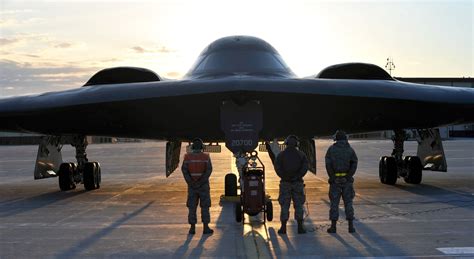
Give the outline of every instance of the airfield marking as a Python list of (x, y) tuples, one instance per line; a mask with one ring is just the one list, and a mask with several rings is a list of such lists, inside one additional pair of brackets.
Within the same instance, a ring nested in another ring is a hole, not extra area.
[(447, 255), (474, 255), (474, 247), (445, 247), (443, 248), (438, 248), (436, 249)]
[[(243, 220), (248, 223), (243, 224), (243, 229), (242, 234), (246, 257), (249, 258), (272, 258), (270, 255), (270, 249), (268, 244), (269, 240), (268, 232), (266, 228), (266, 224), (263, 224), (260, 218), (262, 214), (261, 213), (255, 216), (249, 216), (245, 214)], [(233, 173), (238, 172), (233, 155), (231, 155), (231, 172)], [(236, 174), (238, 177), (238, 173)]]

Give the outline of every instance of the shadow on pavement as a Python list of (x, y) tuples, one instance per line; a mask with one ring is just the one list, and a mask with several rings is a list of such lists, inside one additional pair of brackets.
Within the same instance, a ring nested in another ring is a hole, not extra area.
[(20, 213), (23, 213), (51, 205), (58, 202), (63, 201), (81, 194), (88, 192), (84, 190), (78, 191), (72, 191), (66, 192), (58, 191), (47, 193), (42, 194), (35, 196), (23, 199), (17, 199), (12, 201), (5, 204), (0, 204), (0, 217), (7, 217), (16, 215)]
[[(286, 235), (279, 235), (275, 229), (271, 226), (269, 229), (269, 238), (275, 253), (278, 259), (278, 257), (282, 257), (285, 253), (288, 254), (295, 254), (296, 252), (295, 248), (293, 246)], [(279, 236), (283, 241), (286, 247), (286, 249), (282, 251), (282, 248), (278, 241)]]
[(173, 256), (173, 258), (181, 258), (185, 257), (186, 254), (189, 248), (189, 244), (193, 238), (195, 236), (191, 235), (188, 235), (184, 243), (179, 247), (177, 249), (174, 253)]
[(107, 235), (124, 223), (129, 220), (133, 218), (148, 208), (154, 201), (147, 202), (147, 204), (131, 213), (123, 216), (123, 217), (117, 220), (110, 225), (104, 228), (92, 235), (88, 237), (76, 244), (72, 246), (68, 249), (60, 253), (56, 258), (69, 258), (74, 257), (83, 252), (93, 245), (105, 236)]
[(211, 237), (211, 235), (202, 235), (198, 243), (194, 249), (190, 252), (189, 257), (194, 258), (200, 258), (201, 255), (204, 249), (204, 247), (203, 246), (207, 239)]
[(397, 245), (383, 237), (367, 225), (359, 221), (355, 221), (355, 227), (357, 232), (353, 234), (354, 238), (360, 242), (364, 247), (370, 256), (380, 256), (393, 255), (402, 256), (406, 255), (405, 251), (403, 250)]
[[(339, 235), (342, 231), (346, 232), (348, 231), (347, 226), (348, 228), (347, 222), (345, 219), (345, 211), (341, 206), (343, 205), (343, 201), (341, 201), (339, 209), (339, 219), (337, 227), (337, 234), (330, 234), (343, 245), (347, 250), (350, 256), (380, 256), (394, 253), (398, 255), (405, 255), (404, 251), (402, 250), (396, 245), (387, 241), (386, 239), (373, 230), (368, 226), (362, 222), (356, 220), (354, 223), (357, 233), (350, 234), (365, 248), (366, 254), (362, 251), (358, 250), (353, 246), (345, 239)], [(326, 231), (330, 224), (329, 223), (319, 230), (329, 235)], [(329, 211), (330, 204), (328, 200), (323, 200), (328, 206), (327, 210)], [(357, 217), (357, 205), (354, 205), (355, 212)], [(388, 248), (391, 252), (387, 253), (386, 252)], [(363, 235), (365, 238), (364, 240)]]
[(458, 191), (452, 191), (435, 186), (426, 184), (421, 184), (417, 185), (395, 185), (396, 188), (421, 196), (424, 196), (430, 199), (429, 203), (434, 202), (439, 203), (443, 203), (455, 206), (462, 206), (468, 209), (474, 210), (474, 206), (466, 206), (464, 205), (474, 204), (474, 198), (471, 193)]

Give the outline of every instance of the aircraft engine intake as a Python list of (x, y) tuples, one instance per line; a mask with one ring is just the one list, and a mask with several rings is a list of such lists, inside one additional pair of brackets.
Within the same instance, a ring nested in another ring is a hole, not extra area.
[(134, 83), (143, 82), (162, 81), (162, 78), (154, 72), (148, 69), (136, 67), (114, 67), (101, 70), (91, 77), (84, 86), (111, 84)]
[(320, 72), (315, 78), (332, 79), (356, 79), (363, 80), (394, 80), (386, 71), (378, 66), (373, 64), (363, 63), (344, 63), (327, 67)]

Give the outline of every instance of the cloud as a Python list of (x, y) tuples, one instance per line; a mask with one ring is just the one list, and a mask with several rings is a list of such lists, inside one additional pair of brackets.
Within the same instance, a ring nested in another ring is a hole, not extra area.
[(0, 75), (0, 96), (13, 95), (22, 95), (26, 93), (39, 93), (51, 91), (65, 90), (82, 86), (98, 69), (93, 67), (83, 67), (68, 65), (64, 65), (48, 63), (35, 63), (35, 64), (26, 62), (22, 63), (10, 60), (2, 59), (0, 62), (0, 71), (3, 71)]
[(131, 49), (137, 53), (161, 53), (163, 54), (175, 52), (175, 51), (170, 49), (165, 46), (163, 46), (155, 48), (146, 48), (139, 46), (135, 46), (131, 48)]
[(162, 53), (170, 53), (175, 51), (169, 49), (164, 46), (163, 46), (157, 50), (159, 51), (157, 52)]
[(39, 58), (40, 56), (39, 55), (29, 54), (22, 54), (25, 56), (35, 58)]
[(139, 46), (135, 46), (131, 48), (133, 50), (138, 53), (142, 53), (147, 52), (145, 49)]
[(19, 42), (21, 40), (17, 38), (0, 38), (0, 45), (2, 46), (11, 45)]
[(60, 42), (62, 43), (55, 44), (54, 47), (57, 48), (68, 48), (72, 46), (74, 44), (66, 42)]
[(23, 13), (30, 13), (34, 11), (31, 9), (13, 9), (11, 10), (0, 10), (0, 15), (13, 15)]

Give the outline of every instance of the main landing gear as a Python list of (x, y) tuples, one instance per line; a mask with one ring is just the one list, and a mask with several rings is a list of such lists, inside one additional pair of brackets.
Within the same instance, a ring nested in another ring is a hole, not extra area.
[(83, 183), (86, 190), (92, 190), (100, 188), (101, 178), (101, 170), (99, 162), (89, 162), (87, 158), (86, 149), (88, 144), (85, 136), (79, 136), (73, 138), (72, 145), (76, 150), (76, 157), (77, 163), (61, 163), (58, 173), (58, 181), (61, 191), (65, 191), (77, 188), (76, 187), (76, 184)]
[(420, 184), (422, 180), (422, 164), (420, 158), (416, 156), (407, 156), (403, 157), (404, 148), (404, 142), (407, 138), (406, 132), (403, 130), (394, 130), (395, 134), (392, 140), (394, 144), (394, 148), (391, 156), (381, 156), (379, 164), (379, 176), (381, 183), (392, 185), (396, 183), (398, 177), (403, 177), (406, 183), (416, 184)]

